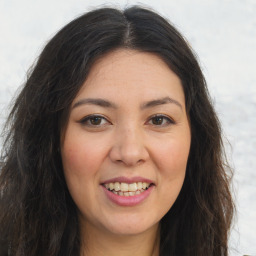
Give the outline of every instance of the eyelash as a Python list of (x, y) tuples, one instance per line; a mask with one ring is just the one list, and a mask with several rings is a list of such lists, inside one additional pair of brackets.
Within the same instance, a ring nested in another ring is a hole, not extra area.
[[(92, 127), (95, 128), (99, 128), (103, 126), (105, 125), (101, 123), (103, 119), (106, 123), (112, 124), (103, 116), (99, 115), (90, 115), (81, 119), (79, 122), (80, 123), (84, 126)], [(157, 114), (150, 117), (146, 123), (150, 123), (150, 125), (162, 127), (165, 127), (169, 125), (175, 124), (175, 121), (169, 117), (165, 115), (161, 114)], [(156, 118), (163, 119), (161, 120), (166, 122), (163, 124), (159, 124), (159, 125), (152, 123), (153, 119), (158, 119)], [(98, 124), (92, 124), (92, 120), (95, 119), (99, 119), (100, 121), (100, 123)]]
[(100, 119), (100, 123), (101, 123), (102, 120), (104, 120), (108, 123), (110, 123), (104, 116), (98, 115), (90, 115), (88, 116), (87, 116), (81, 119), (79, 122), (80, 123), (84, 126), (95, 127), (95, 128), (97, 127), (101, 127), (102, 125), (102, 124), (94, 124), (90, 123), (92, 122), (92, 118), (93, 119), (99, 118)]
[(169, 125), (175, 124), (175, 121), (169, 117), (165, 115), (161, 114), (157, 114), (152, 116), (148, 119), (147, 123), (148, 122), (149, 122), (153, 120), (155, 118), (159, 118), (163, 120), (165, 120), (166, 123), (164, 124), (157, 125), (152, 123), (151, 125), (163, 127), (165, 127)]

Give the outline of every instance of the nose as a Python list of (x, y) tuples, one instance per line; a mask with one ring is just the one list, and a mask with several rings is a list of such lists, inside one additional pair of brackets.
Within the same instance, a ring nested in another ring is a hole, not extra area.
[(143, 139), (143, 135), (136, 128), (132, 128), (126, 127), (127, 128), (123, 129), (116, 134), (113, 145), (111, 149), (109, 154), (111, 161), (117, 163), (121, 163), (127, 166), (134, 166), (140, 164), (144, 162), (148, 159), (149, 155), (148, 151), (145, 144), (147, 142)]

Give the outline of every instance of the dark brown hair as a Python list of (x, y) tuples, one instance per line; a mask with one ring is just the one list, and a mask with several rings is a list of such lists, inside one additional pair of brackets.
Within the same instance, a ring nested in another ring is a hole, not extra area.
[(191, 147), (184, 184), (174, 205), (161, 221), (160, 256), (228, 256), (228, 236), (234, 209), (229, 187), (231, 172), (225, 160), (220, 124), (214, 110), (207, 90), (206, 83), (194, 53), (180, 34), (167, 20), (150, 10), (135, 6), (122, 11), (110, 8), (101, 8), (85, 14), (72, 21), (57, 33), (45, 46), (15, 102), (10, 114), (6, 127), (7, 132), (1, 158), (0, 191), (0, 247), (2, 247), (2, 255), (7, 255), (7, 250), (12, 255), (38, 256), (42, 255), (55, 256), (78, 256), (80, 251), (79, 228), (76, 207), (70, 195), (65, 182), (59, 149), (60, 143), (60, 134), (66, 122), (71, 103), (86, 79), (95, 60), (118, 48), (127, 48), (157, 54), (178, 76), (182, 82), (185, 97), (187, 114), (190, 120), (192, 137)]

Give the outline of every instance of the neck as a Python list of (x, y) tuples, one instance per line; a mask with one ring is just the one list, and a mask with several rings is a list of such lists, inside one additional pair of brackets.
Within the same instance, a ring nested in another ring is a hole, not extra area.
[(81, 256), (92, 256), (119, 255), (126, 256), (130, 255), (137, 256), (159, 256), (159, 247), (160, 237), (158, 228), (158, 224), (156, 226), (142, 233), (134, 235), (121, 235), (113, 234), (107, 231), (97, 229), (88, 227), (88, 226), (81, 231)]

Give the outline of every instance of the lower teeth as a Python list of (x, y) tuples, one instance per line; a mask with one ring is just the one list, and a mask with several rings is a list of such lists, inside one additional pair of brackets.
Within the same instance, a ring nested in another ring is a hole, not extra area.
[(110, 189), (108, 190), (115, 194), (121, 196), (132, 196), (137, 195), (145, 191), (146, 190), (141, 189), (143, 190), (138, 190), (134, 192), (126, 191), (126, 192), (111, 190)]

